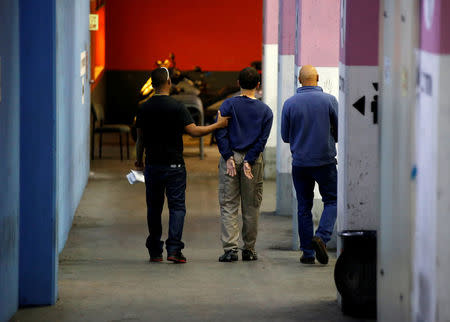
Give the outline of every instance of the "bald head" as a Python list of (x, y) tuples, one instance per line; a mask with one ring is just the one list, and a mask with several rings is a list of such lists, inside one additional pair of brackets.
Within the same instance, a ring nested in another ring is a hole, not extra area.
[(304, 65), (301, 69), (299, 73), (299, 80), (303, 87), (304, 86), (317, 86), (319, 78), (319, 76), (316, 69), (311, 65)]

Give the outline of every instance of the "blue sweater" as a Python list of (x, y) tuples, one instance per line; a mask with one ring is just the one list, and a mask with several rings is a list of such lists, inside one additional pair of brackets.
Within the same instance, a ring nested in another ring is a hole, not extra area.
[(335, 97), (329, 94), (323, 92), (322, 88), (318, 86), (305, 86), (297, 89), (297, 94), (287, 100), (284, 104), (282, 112), (281, 129), (281, 133), (283, 141), (290, 144), (293, 160), (292, 165), (299, 166), (305, 167), (326, 165), (335, 162), (338, 122), (338, 103)]
[(221, 129), (216, 131), (216, 137), (219, 150), (223, 158), (226, 160), (233, 155), (233, 150), (241, 152), (244, 151), (246, 152), (245, 160), (253, 164), (265, 147), (272, 126), (273, 116), (271, 109), (261, 101), (244, 96), (237, 96), (225, 100), (221, 106), (220, 111), (222, 116), (230, 116), (229, 124), (227, 128)]

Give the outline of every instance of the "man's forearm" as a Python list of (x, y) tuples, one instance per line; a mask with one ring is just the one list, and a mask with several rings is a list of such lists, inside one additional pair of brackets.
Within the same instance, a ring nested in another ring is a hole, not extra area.
[(268, 140), (272, 126), (273, 118), (271, 117), (265, 121), (262, 134), (257, 140), (255, 144), (250, 148), (245, 157), (245, 160), (249, 162), (251, 164), (253, 164), (262, 152), (263, 152)]
[(218, 129), (217, 123), (212, 124), (207, 126), (196, 126), (189, 132), (187, 133), (193, 137), (200, 137), (208, 134), (214, 131), (214, 130)]
[(260, 138), (256, 143), (246, 154), (244, 160), (249, 162), (249, 164), (253, 165), (259, 156), (264, 150), (265, 146), (267, 142), (267, 138), (263, 137), (264, 138)]
[(228, 160), (232, 155), (233, 157), (233, 151), (232, 151), (228, 135), (228, 131), (227, 128), (223, 128), (225, 129), (218, 129), (215, 133), (216, 140), (219, 151), (224, 159), (224, 160)]

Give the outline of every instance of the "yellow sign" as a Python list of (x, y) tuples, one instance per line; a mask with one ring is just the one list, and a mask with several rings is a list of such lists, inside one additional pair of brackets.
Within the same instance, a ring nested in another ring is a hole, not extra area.
[(99, 18), (98, 14), (90, 14), (89, 17), (89, 30), (92, 31), (97, 31), (99, 28)]

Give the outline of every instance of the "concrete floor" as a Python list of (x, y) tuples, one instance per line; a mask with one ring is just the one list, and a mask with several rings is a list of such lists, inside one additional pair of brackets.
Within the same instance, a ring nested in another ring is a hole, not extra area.
[[(327, 266), (317, 265), (304, 266), (299, 263), (300, 252), (289, 250), (291, 242), (291, 218), (274, 216), (275, 202), (275, 182), (265, 182), (264, 195), (257, 247), (260, 259), (255, 262), (220, 263), (216, 260), (222, 252), (219, 236), (219, 210), (217, 198), (217, 153), (215, 148), (207, 148), (207, 159), (202, 161), (192, 156), (186, 158), (188, 171), (187, 214), (183, 239), (186, 244), (184, 253), (188, 259), (188, 264), (149, 263), (147, 252), (144, 245), (147, 232), (145, 216), (146, 210), (143, 184), (129, 185), (125, 177), (133, 162), (107, 159), (93, 161), (90, 180), (74, 220), (74, 224), (65, 248), (60, 256), (59, 273), (59, 299), (56, 306), (20, 309), (11, 321), (356, 321), (342, 315), (336, 301), (336, 291), (333, 279), (334, 255)], [(164, 209), (164, 239), (167, 235), (167, 209)]]

